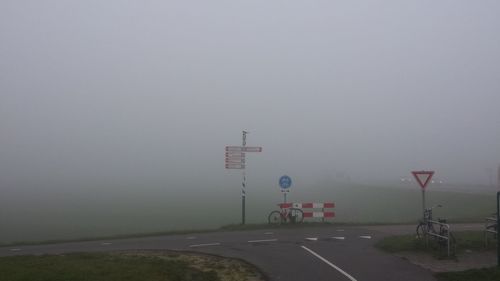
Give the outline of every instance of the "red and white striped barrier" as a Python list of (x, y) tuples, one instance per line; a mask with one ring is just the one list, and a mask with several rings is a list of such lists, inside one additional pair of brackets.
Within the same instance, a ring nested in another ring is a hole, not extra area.
[[(331, 209), (335, 207), (335, 203), (280, 203), (282, 204), (278, 204), (281, 209), (287, 208), (291, 208), (302, 209), (304, 218), (331, 218), (335, 217), (335, 213), (332, 211), (325, 211), (325, 209)], [(310, 211), (306, 211), (303, 209), (313, 209)], [(316, 209), (323, 209), (320, 211), (313, 211)]]

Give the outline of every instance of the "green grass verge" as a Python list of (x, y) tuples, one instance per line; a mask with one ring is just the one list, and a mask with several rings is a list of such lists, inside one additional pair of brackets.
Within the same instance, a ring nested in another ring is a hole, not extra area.
[[(429, 240), (429, 246), (426, 247), (424, 239), (419, 239), (414, 235), (402, 235), (398, 236), (393, 236), (387, 237), (377, 242), (375, 246), (380, 249), (391, 253), (400, 252), (426, 252), (431, 254), (437, 258), (446, 258), (446, 250), (439, 247), (436, 242), (432, 239)], [(461, 232), (452, 232), (456, 239), (455, 254), (460, 254), (467, 250), (478, 251), (487, 251), (496, 249), (496, 244), (495, 240), (489, 239), (490, 242), (486, 247), (484, 239), (484, 232), (480, 231), (463, 231)]]
[(179, 281), (183, 280), (202, 281), (247, 280), (247, 278), (254, 278), (251, 280), (262, 280), (255, 268), (241, 261), (212, 256), (172, 253), (134, 252), (136, 253), (80, 253), (64, 255), (26, 256), (4, 257), (0, 258), (0, 280), (19, 281), (64, 281), (68, 280), (77, 281), (137, 281), (142, 280), (161, 281)]
[[(215, 229), (221, 226), (241, 221), (239, 194), (233, 187), (234, 182), (225, 186), (207, 184), (206, 193), (196, 197), (191, 196), (189, 192), (172, 192), (171, 188), (145, 186), (113, 187), (89, 187), (78, 191), (73, 189), (69, 192), (30, 190), (37, 202), (52, 202), (48, 204), (35, 204), (37, 208), (32, 208), (33, 204), (22, 193), (3, 196), (2, 213), (7, 218), (0, 222), (0, 243), (11, 243), (17, 241), (51, 241), (74, 240), (83, 237), (107, 237), (118, 235), (133, 237), (135, 233), (163, 233), (177, 230), (194, 229)], [(417, 222), (421, 216), (421, 190), (417, 185), (379, 186), (372, 186), (357, 184), (335, 183), (330, 180), (294, 190), (290, 195), (290, 202), (314, 202), (331, 201), (335, 202), (335, 215), (334, 222), (371, 224), (376, 223), (402, 223)], [(464, 193), (463, 190), (476, 190), (476, 188), (460, 186), (431, 186), (426, 193), (426, 201), (429, 206), (440, 204), (445, 207), (435, 209), (434, 217), (447, 218), (449, 222), (457, 222), (484, 221), (484, 217), (494, 212), (496, 207), (496, 190), (482, 191), (484, 193)], [(267, 223), (268, 214), (279, 207), (275, 205), (282, 201), (282, 196), (264, 182), (256, 181), (252, 185), (246, 201), (246, 222), (251, 223)], [(51, 194), (61, 194), (60, 200), (53, 201)], [(180, 190), (191, 190), (189, 186), (183, 186)], [(91, 194), (99, 194), (98, 198)]]
[(439, 273), (435, 274), (437, 280), (442, 281), (472, 281), (470, 280), (479, 281), (496, 281), (500, 280), (500, 267), (494, 267), (490, 268), (475, 269), (458, 272), (451, 272)]

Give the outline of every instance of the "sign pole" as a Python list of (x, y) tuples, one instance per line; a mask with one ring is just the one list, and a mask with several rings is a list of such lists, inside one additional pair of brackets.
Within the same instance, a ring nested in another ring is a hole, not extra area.
[(258, 147), (246, 146), (246, 137), (249, 132), (245, 131), (242, 131), (242, 146), (225, 146), (225, 169), (237, 169), (242, 170), (242, 185), (241, 189), (242, 205), (242, 225), (246, 224), (245, 223), (245, 214), (246, 210), (245, 206), (246, 192), (246, 174), (245, 169), (246, 165), (246, 161), (245, 159), (246, 153), (252, 152), (262, 152), (262, 147)]
[(425, 220), (425, 210), (426, 206), (425, 199), (425, 188), (422, 188), (422, 206), (423, 216), (423, 220)]
[(410, 172), (412, 173), (415, 179), (422, 189), (422, 203), (423, 219), (425, 222), (425, 212), (426, 208), (425, 197), (425, 192), (426, 186), (430, 183), (433, 176), (435, 172), (433, 171), (414, 171)]
[(283, 194), (284, 200), (284, 204), (288, 203), (287, 202), (287, 194), (289, 191), (290, 186), (292, 185), (292, 181), (290, 177), (286, 175), (280, 177), (279, 182), (280, 188), (281, 186), (281, 191)]
[(497, 211), (496, 215), (497, 219), (497, 266), (500, 267), (500, 228), (498, 227), (500, 220), (500, 191), (498, 191), (497, 194)]
[(497, 185), (499, 191), (500, 189), (500, 165), (498, 166), (497, 179)]
[[(246, 205), (245, 207), (246, 191), (246, 174), (245, 169), (242, 169), (242, 178), (243, 176), (242, 183), (242, 225), (245, 225), (245, 213)], [(242, 131), (242, 146), (245, 147), (246, 145), (246, 136), (248, 132), (244, 131)]]

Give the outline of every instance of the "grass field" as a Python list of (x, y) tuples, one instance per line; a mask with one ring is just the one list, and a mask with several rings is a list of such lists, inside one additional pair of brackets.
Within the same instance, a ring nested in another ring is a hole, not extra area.
[[(429, 246), (426, 247), (424, 239), (419, 239), (413, 235), (404, 235), (387, 237), (377, 242), (376, 247), (385, 251), (393, 253), (400, 252), (426, 252), (433, 255), (437, 258), (447, 258), (446, 253), (446, 249), (440, 249), (432, 239), (429, 240)], [(463, 231), (461, 232), (453, 232), (456, 239), (455, 254), (458, 255), (468, 250), (476, 252), (495, 250), (497, 246), (495, 240), (491, 240), (486, 247), (485, 243), (483, 231)], [(451, 258), (456, 258), (456, 256), (452, 256)]]
[(179, 281), (183, 280), (198, 281), (210, 281), (249, 280), (255, 281), (262, 280), (261, 274), (252, 266), (242, 261), (212, 256), (174, 253), (144, 252), (136, 252), (134, 253), (114, 253), (108, 254), (102, 253), (92, 254), (88, 253), (51, 256), (27, 256), (5, 257), (0, 258), (0, 280), (19, 281), (64, 281), (68, 280), (77, 281), (140, 281), (144, 280), (159, 281)]
[[(482, 231), (465, 231), (454, 233), (456, 240), (456, 253), (451, 257), (447, 257), (445, 249), (440, 249), (432, 240), (427, 248), (423, 239), (416, 239), (414, 235), (406, 235), (387, 237), (377, 243), (376, 247), (385, 251), (393, 253), (402, 252), (424, 252), (432, 255), (438, 259), (457, 259), (460, 255), (466, 251), (476, 252), (493, 251), (497, 248), (496, 242), (493, 240), (485, 247), (484, 234)], [(500, 268), (496, 267), (490, 268), (475, 269), (463, 271), (445, 272), (435, 274), (437, 280), (444, 281), (496, 281), (500, 280)]]
[[(198, 193), (189, 196), (170, 193), (164, 190), (150, 190), (145, 189), (125, 189), (118, 193), (111, 189), (89, 190), (93, 194), (98, 192), (99, 196), (76, 194), (61, 194), (56, 202), (39, 193), (37, 201), (24, 202), (12, 200), (1, 205), (0, 222), (0, 244), (31, 241), (78, 239), (85, 237), (124, 236), (140, 233), (159, 233), (205, 229), (215, 229), (224, 225), (241, 223), (241, 202), (240, 191), (234, 188), (226, 192)], [(421, 217), (421, 195), (419, 187), (401, 186), (385, 187), (348, 184), (333, 184), (294, 189), (289, 195), (289, 201), (300, 202), (334, 201), (336, 205), (335, 209), (336, 217), (331, 221), (337, 223), (414, 223)], [(427, 193), (428, 205), (441, 204), (445, 207), (435, 210), (435, 217), (447, 217), (450, 222), (473, 221), (480, 221), (495, 210), (495, 194), (453, 192), (453, 187), (446, 191), (438, 191), (430, 188)], [(254, 185), (247, 190), (247, 224), (266, 224), (269, 212), (277, 208), (276, 204), (283, 200), (279, 191), (263, 186)]]
[(500, 267), (493, 267), (491, 268), (474, 269), (458, 272), (451, 272), (439, 273), (435, 274), (436, 278), (440, 281), (496, 281), (500, 280)]

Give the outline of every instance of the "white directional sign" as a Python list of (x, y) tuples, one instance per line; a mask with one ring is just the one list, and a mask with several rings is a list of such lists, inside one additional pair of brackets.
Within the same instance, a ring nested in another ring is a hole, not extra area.
[(228, 169), (245, 169), (245, 165), (243, 164), (227, 164), (226, 162), (225, 168)]
[(230, 157), (226, 156), (225, 158), (226, 160), (231, 159), (235, 160), (236, 159), (238, 160), (245, 159), (245, 157), (233, 156), (228, 156)]
[(226, 152), (225, 155), (227, 157), (239, 157), (243, 158), (245, 157), (245, 153), (237, 152)]
[(240, 146), (226, 146), (226, 151), (229, 152), (262, 152), (262, 147), (258, 147)]
[(225, 163), (228, 164), (232, 163), (239, 164), (244, 164), (245, 162), (245, 158), (225, 158)]

